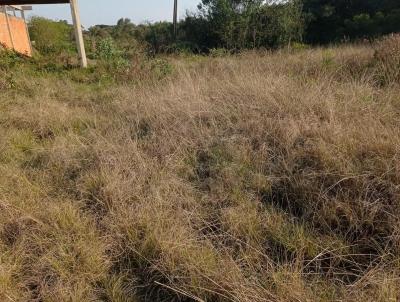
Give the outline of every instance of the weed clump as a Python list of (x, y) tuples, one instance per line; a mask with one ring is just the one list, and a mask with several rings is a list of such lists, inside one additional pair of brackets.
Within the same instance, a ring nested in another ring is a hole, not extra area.
[(400, 81), (400, 35), (397, 34), (385, 37), (375, 44), (375, 53), (374, 58), (376, 61), (377, 75), (379, 79), (382, 83), (388, 84)]

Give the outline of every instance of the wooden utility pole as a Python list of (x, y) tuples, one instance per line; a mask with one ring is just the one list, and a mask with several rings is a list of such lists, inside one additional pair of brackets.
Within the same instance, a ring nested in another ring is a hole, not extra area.
[(177, 31), (178, 14), (178, 0), (174, 0), (174, 5), (173, 18), (173, 22), (174, 38), (176, 41), (177, 37), (177, 33), (178, 29)]
[(78, 53), (81, 66), (81, 67), (86, 68), (87, 66), (87, 59), (85, 50), (83, 37), (82, 30), (82, 26), (80, 18), (77, 0), (70, 0), (70, 3), (71, 9), (76, 41), (77, 45)]

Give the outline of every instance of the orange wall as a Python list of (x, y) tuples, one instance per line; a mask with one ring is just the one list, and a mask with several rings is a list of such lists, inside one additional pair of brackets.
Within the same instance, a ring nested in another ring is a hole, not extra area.
[(8, 15), (9, 24), (11, 30), (12, 40), (11, 42), (10, 36), (7, 25), (5, 13), (0, 13), (0, 43), (4, 45), (9, 48), (13, 48), (13, 44), (15, 50), (20, 53), (30, 56), (32, 55), (31, 52), (29, 37), (26, 27), (25, 21), (23, 19)]

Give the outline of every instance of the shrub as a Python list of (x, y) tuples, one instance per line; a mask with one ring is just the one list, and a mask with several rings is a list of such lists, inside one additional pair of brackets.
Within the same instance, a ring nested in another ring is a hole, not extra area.
[(299, 42), (294, 42), (290, 45), (290, 49), (294, 51), (298, 51), (310, 49), (310, 46), (306, 44)]
[(375, 53), (374, 57), (377, 71), (377, 75), (378, 79), (381, 83), (386, 84), (394, 82), (400, 80), (400, 34), (387, 36), (375, 44)]
[(0, 70), (8, 70), (14, 67), (20, 62), (23, 60), (21, 58), (16, 52), (5, 49), (2, 49), (0, 45)]
[(58, 55), (64, 51), (71, 52), (76, 51), (72, 42), (73, 32), (73, 28), (65, 21), (60, 21), (56, 22), (45, 18), (39, 17), (33, 17), (29, 23), (29, 30), (31, 38), (33, 42), (34, 47), (42, 54), (49, 55)]
[(113, 60), (118, 59), (122, 56), (122, 52), (117, 48), (112, 38), (108, 37), (108, 38), (103, 39), (97, 44), (96, 51), (96, 57), (103, 60), (109, 61)]
[(7, 50), (0, 45), (0, 91), (6, 89), (15, 88), (14, 74), (13, 70), (22, 60), (22, 58), (15, 53), (15, 52)]
[(230, 53), (227, 49), (223, 48), (212, 48), (214, 49), (210, 49), (209, 54), (212, 57), (224, 57), (230, 54)]

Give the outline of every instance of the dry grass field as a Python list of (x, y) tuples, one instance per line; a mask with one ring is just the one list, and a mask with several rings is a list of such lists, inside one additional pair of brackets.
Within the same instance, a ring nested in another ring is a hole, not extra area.
[(174, 71), (164, 79), (105, 85), (84, 83), (71, 76), (24, 72), (23, 64), (1, 70), (0, 89), (0, 301), (105, 301), (122, 302), (165, 301), (250, 302), (275, 301), (400, 301), (400, 39), (390, 38), (378, 44), (271, 53), (259, 52), (217, 58), (168, 58)]

